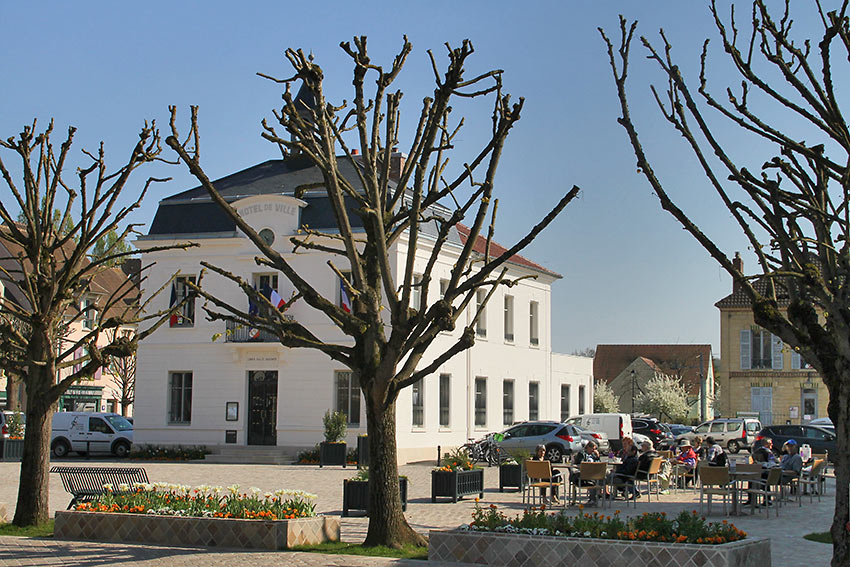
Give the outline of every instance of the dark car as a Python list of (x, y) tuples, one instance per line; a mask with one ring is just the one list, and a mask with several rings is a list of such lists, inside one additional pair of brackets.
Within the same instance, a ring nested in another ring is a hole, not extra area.
[(664, 424), (669, 427), (674, 437), (676, 437), (682, 434), (693, 432), (694, 427), (680, 424)]
[(649, 437), (657, 449), (665, 449), (676, 445), (672, 432), (667, 426), (656, 419), (643, 417), (640, 418), (632, 417), (632, 428), (633, 432)]
[(772, 425), (762, 429), (756, 439), (767, 437), (772, 438), (774, 450), (779, 451), (784, 443), (791, 439), (795, 440), (799, 447), (807, 443), (811, 448), (813, 453), (820, 453), (829, 452), (829, 459), (834, 462), (836, 454), (836, 437), (834, 433), (820, 427), (808, 425)]

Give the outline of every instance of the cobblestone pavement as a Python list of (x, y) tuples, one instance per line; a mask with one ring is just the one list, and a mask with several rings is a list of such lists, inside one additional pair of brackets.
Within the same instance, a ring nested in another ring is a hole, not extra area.
[[(251, 552), (202, 548), (167, 548), (145, 545), (92, 543), (5, 537), (0, 536), (0, 565), (83, 565), (88, 566), (132, 564), (148, 566), (235, 565), (246, 567), (285, 564), (297, 566), (422, 566), (421, 562), (349, 556), (338, 556), (293, 552)], [(342, 480), (351, 477), (357, 471), (335, 467), (321, 469), (317, 466), (207, 464), (202, 462), (180, 463), (142, 462), (151, 480), (193, 485), (206, 484), (228, 486), (235, 483), (246, 489), (256, 487), (264, 491), (286, 488), (301, 489), (317, 494), (317, 512), (340, 515), (342, 500)], [(805, 533), (829, 530), (834, 502), (833, 484), (831, 478), (826, 496), (810, 504), (806, 496), (801, 507), (794, 502), (780, 508), (778, 519), (772, 509), (768, 520), (764, 515), (729, 517), (730, 521), (751, 535), (772, 538), (773, 565), (785, 565), (783, 558), (792, 558), (795, 563), (803, 562), (809, 567), (829, 566), (831, 546), (807, 541), (802, 538)], [(413, 527), (424, 534), (431, 529), (454, 527), (469, 520), (475, 502), (471, 497), (455, 503), (445, 500), (433, 504), (430, 499), (430, 463), (401, 466), (401, 474), (407, 475), (411, 483), (407, 517)], [(648, 502), (642, 497), (635, 508), (625, 508), (623, 501), (616, 501), (614, 509), (620, 509), (623, 515), (662, 510), (673, 516), (684, 510), (699, 509), (699, 493), (689, 490), (676, 492)], [(485, 470), (485, 489), (484, 504), (496, 504), (508, 514), (523, 509), (518, 492), (498, 492), (498, 471), (493, 468)], [(12, 515), (16, 499), (19, 470), (18, 463), (0, 463), (0, 502)], [(365, 537), (369, 519), (362, 517), (342, 518), (342, 537), (344, 541), (359, 542)], [(53, 510), (64, 510), (70, 500), (57, 475), (50, 475), (50, 505)], [(714, 503), (710, 520), (723, 520), (722, 505)], [(74, 465), (100, 465), (103, 461), (77, 459), (65, 461)], [(578, 509), (567, 507), (568, 513), (577, 513)]]

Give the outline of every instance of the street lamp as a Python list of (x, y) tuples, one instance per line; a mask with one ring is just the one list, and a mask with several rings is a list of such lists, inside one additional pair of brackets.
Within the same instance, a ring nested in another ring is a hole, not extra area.
[(631, 413), (634, 414), (635, 412), (635, 398), (636, 374), (634, 368), (630, 372), (632, 389), (631, 404)]

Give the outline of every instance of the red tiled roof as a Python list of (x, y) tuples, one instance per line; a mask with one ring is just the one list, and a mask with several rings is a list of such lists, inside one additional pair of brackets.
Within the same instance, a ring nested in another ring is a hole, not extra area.
[(700, 361), (698, 357), (702, 354), (702, 372), (706, 374), (711, 360), (711, 346), (707, 344), (677, 345), (671, 344), (642, 345), (597, 345), (593, 367), (594, 379), (610, 383), (637, 358), (643, 358), (652, 367), (663, 373), (681, 376), (683, 384), (690, 395), (698, 395), (700, 391)]
[[(563, 276), (527, 259), (519, 254), (515, 254), (509, 258), (508, 262), (534, 270), (541, 272), (556, 278), (562, 278)], [(492, 258), (499, 257), (508, 250), (491, 239), (489, 253)], [(460, 236), (462, 244), (466, 244), (468, 238), (471, 230), (463, 224), (458, 223), (456, 227)], [(486, 246), (486, 237), (479, 235), (473, 247), (474, 251), (480, 254), (484, 254)]]

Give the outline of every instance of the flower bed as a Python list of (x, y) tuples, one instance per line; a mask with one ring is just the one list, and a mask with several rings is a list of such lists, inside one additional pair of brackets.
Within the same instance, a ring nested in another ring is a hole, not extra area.
[(668, 519), (664, 513), (647, 513), (631, 519), (620, 518), (618, 512), (611, 516), (581, 513), (574, 517), (563, 514), (546, 514), (543, 508), (526, 510), (520, 517), (508, 518), (494, 505), (483, 509), (476, 504), (472, 523), (457, 530), (430, 532), (429, 560), (494, 565), (510, 565), (520, 567), (540, 565), (567, 565), (580, 564), (584, 567), (621, 564), (667, 565), (671, 567), (697, 565), (749, 567), (770, 566), (770, 548), (768, 539), (746, 538), (746, 534), (727, 522), (709, 523), (695, 513), (682, 512), (675, 520)]
[(315, 516), (314, 495), (300, 491), (286, 490), (264, 493), (258, 489), (251, 489), (250, 493), (242, 493), (237, 484), (227, 488), (206, 486), (194, 488), (164, 483), (145, 484), (140, 483), (130, 487), (122, 484), (117, 487), (104, 486), (108, 491), (94, 500), (78, 504), (73, 512), (56, 512), (55, 534), (58, 539), (80, 539), (100, 541), (126, 541), (176, 545), (192, 545), (271, 549), (283, 549), (301, 545), (339, 540), (339, 519)]

